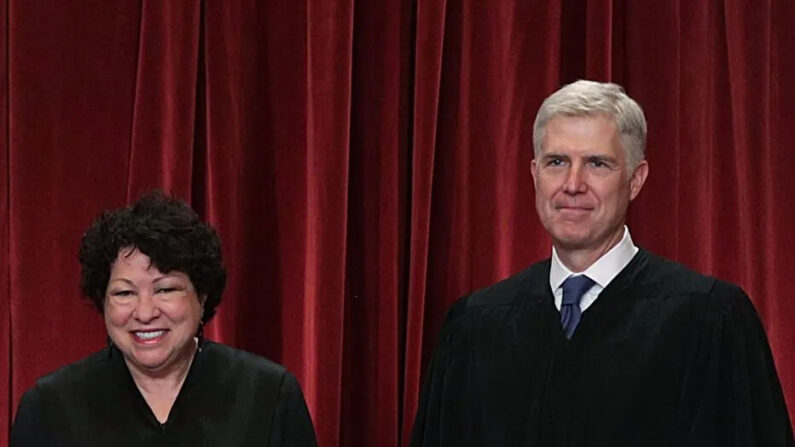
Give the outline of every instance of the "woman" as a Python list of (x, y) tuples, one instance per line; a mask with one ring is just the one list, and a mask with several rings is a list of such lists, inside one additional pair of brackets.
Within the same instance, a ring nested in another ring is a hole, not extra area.
[(220, 240), (212, 228), (199, 220), (195, 212), (183, 202), (156, 193), (145, 196), (132, 206), (104, 213), (94, 221), (82, 238), (79, 257), (82, 268), (82, 290), (103, 316), (110, 345), (97, 353), (42, 378), (22, 397), (11, 434), (11, 447), (34, 446), (316, 446), (312, 423), (296, 378), (281, 366), (258, 356), (202, 339), (202, 327), (215, 313), (227, 278), (222, 262)]

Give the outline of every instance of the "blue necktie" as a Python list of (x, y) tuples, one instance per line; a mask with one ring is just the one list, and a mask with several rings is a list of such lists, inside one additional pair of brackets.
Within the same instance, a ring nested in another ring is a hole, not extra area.
[(569, 276), (562, 284), (563, 296), (560, 314), (562, 326), (567, 339), (571, 338), (581, 318), (581, 312), (579, 304), (584, 293), (590, 289), (595, 283), (592, 279), (584, 275)]

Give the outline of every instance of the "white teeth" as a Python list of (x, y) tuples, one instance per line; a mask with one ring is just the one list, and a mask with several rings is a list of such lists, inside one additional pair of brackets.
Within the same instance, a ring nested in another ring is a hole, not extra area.
[(137, 337), (143, 339), (153, 339), (162, 335), (166, 331), (162, 330), (158, 330), (160, 331), (138, 331), (134, 332), (136, 336)]

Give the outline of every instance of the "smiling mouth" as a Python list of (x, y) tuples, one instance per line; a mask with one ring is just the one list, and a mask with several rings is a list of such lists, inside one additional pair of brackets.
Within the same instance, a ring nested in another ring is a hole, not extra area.
[(158, 341), (164, 336), (167, 331), (162, 329), (160, 330), (138, 331), (132, 331), (131, 333), (136, 340), (142, 343), (150, 343)]

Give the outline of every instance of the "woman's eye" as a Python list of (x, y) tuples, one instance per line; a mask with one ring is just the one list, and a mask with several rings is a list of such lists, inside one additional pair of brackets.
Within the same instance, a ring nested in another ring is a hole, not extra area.
[(119, 303), (125, 303), (135, 297), (135, 291), (131, 290), (117, 290), (109, 293), (109, 298)]
[(173, 287), (164, 287), (156, 290), (156, 293), (170, 293), (178, 290), (177, 288)]

